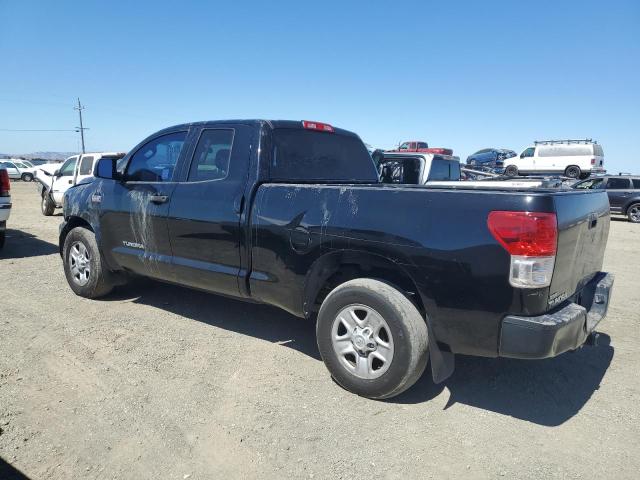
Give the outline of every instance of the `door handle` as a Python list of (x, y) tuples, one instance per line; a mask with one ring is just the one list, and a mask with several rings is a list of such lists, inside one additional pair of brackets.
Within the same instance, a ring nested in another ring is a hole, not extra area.
[(160, 194), (153, 194), (155, 195), (150, 195), (149, 198), (150, 202), (158, 204), (165, 203), (169, 200), (169, 196)]

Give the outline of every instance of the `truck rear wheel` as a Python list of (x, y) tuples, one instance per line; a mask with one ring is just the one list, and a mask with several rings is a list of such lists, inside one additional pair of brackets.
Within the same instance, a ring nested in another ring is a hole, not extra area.
[(92, 299), (106, 295), (111, 291), (114, 285), (111, 274), (104, 264), (93, 232), (83, 227), (76, 227), (69, 232), (64, 240), (63, 255), (64, 270), (67, 280), (72, 290), (79, 296)]
[(55, 204), (51, 197), (49, 193), (43, 193), (41, 204), (41, 211), (44, 216), (52, 216), (55, 210)]
[(565, 176), (570, 178), (577, 179), (581, 176), (581, 169), (577, 166), (573, 165), (568, 167), (565, 170)]
[(426, 323), (415, 305), (401, 292), (388, 284), (378, 280), (362, 278), (343, 283), (330, 292), (322, 304), (318, 316), (316, 328), (318, 346), (322, 358), (335, 381), (347, 390), (362, 396), (374, 399), (384, 399), (398, 395), (413, 385), (422, 375), (428, 361), (428, 333)]

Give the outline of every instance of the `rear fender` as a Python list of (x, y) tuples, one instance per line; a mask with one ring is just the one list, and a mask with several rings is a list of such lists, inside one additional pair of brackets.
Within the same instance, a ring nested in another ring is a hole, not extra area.
[(425, 320), (429, 334), (429, 350), (431, 370), (434, 382), (440, 383), (448, 378), (453, 372), (455, 367), (454, 356), (450, 351), (442, 349), (437, 339), (421, 294), (416, 284), (411, 276), (402, 265), (383, 256), (356, 250), (342, 250), (332, 252), (324, 255), (315, 261), (306, 276), (304, 291), (304, 302), (303, 306), (304, 314), (308, 317), (316, 313), (322, 298), (338, 285), (352, 279), (361, 277), (374, 278), (388, 283), (404, 293), (416, 306)]

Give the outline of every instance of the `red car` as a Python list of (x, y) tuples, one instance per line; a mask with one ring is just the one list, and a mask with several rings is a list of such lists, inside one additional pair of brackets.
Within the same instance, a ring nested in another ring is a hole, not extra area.
[(393, 150), (389, 150), (389, 152), (410, 152), (429, 153), (447, 155), (453, 155), (453, 149), (441, 148), (429, 148), (428, 143), (423, 141), (408, 141), (402, 143), (397, 149)]

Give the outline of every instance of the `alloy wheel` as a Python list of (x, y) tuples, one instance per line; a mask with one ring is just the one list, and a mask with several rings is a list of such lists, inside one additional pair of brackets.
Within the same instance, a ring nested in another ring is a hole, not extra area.
[(362, 379), (374, 379), (383, 375), (389, 368), (393, 360), (394, 350), (393, 338), (388, 324), (380, 314), (368, 306), (356, 304), (346, 307), (338, 313), (333, 323), (331, 337), (333, 349), (343, 367), (352, 374)]

